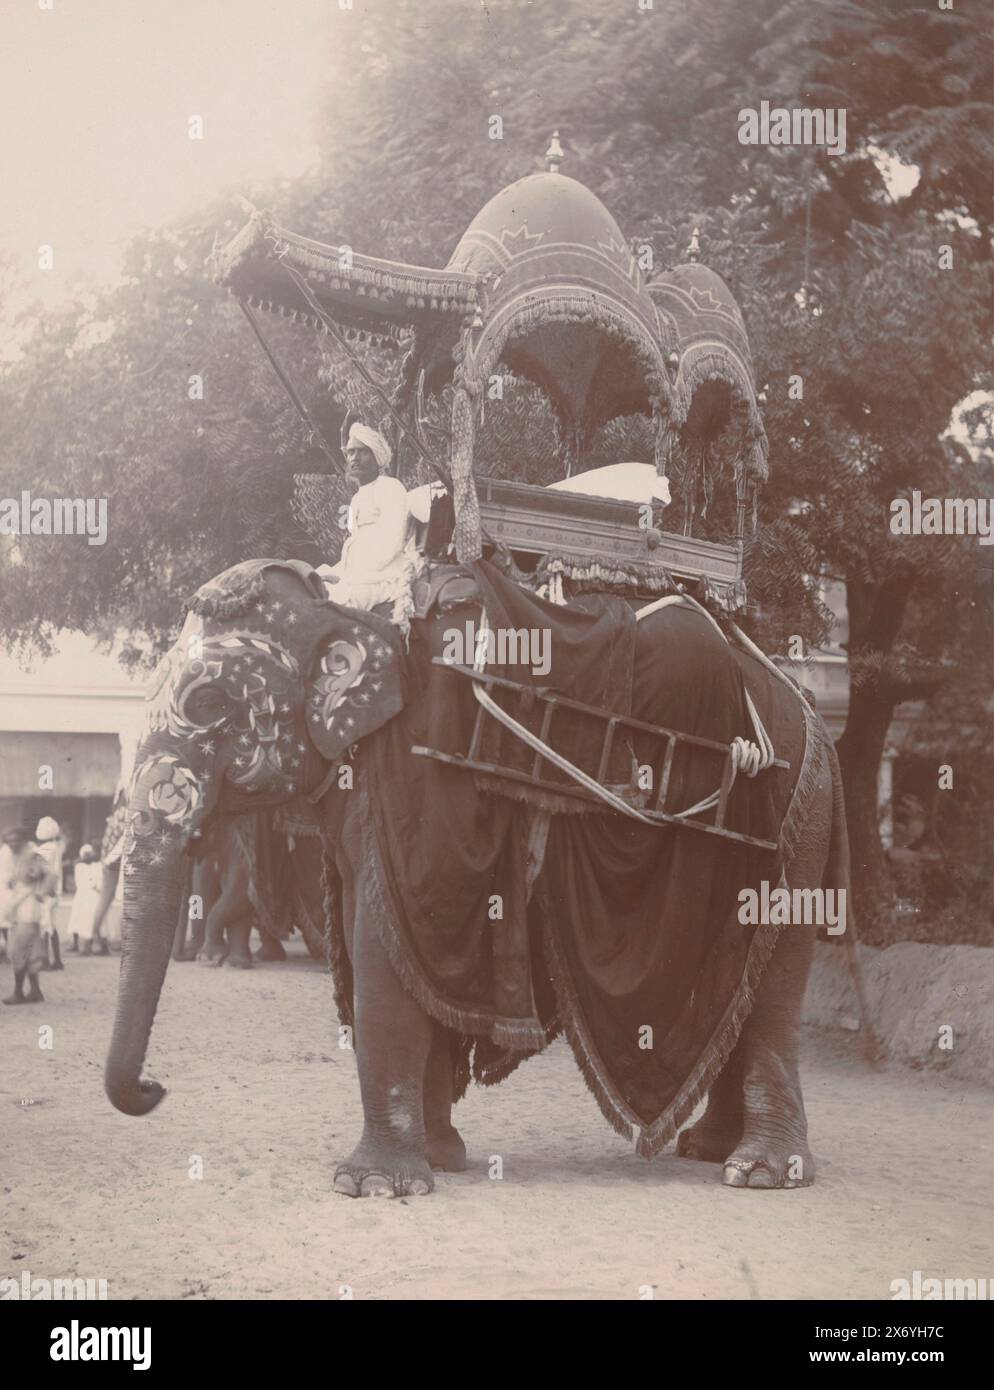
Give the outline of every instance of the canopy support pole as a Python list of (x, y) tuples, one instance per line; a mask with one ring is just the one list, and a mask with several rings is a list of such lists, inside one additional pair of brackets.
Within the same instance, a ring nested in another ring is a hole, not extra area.
[(402, 435), (408, 439), (436, 476), (446, 487), (450, 487), (450, 480), (444, 468), (424, 446), (415, 432), (409, 429), (387, 395), (367, 370), (357, 355), (353, 352), (332, 321), (322, 308), (306, 281), (281, 255), (281, 262), (311, 310), (319, 319), (327, 333), (348, 357), (367, 386), (376, 394)]
[(290, 400), (308, 431), (312, 441), (316, 442), (335, 467), (338, 472), (342, 473), (341, 461), (328, 444), (321, 431), (315, 424), (289, 378), (281, 367), (262, 332), (250, 308), (244, 300), (239, 300), (240, 306), (259, 343)]

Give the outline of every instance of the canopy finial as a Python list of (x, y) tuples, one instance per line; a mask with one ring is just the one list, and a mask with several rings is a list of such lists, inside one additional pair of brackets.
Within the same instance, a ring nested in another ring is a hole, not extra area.
[(548, 172), (558, 174), (560, 165), (565, 157), (560, 140), (558, 130), (554, 130), (545, 157), (548, 162)]
[(686, 258), (688, 262), (693, 263), (699, 262), (701, 254), (700, 238), (700, 227), (694, 226), (692, 233), (691, 238), (686, 251)]

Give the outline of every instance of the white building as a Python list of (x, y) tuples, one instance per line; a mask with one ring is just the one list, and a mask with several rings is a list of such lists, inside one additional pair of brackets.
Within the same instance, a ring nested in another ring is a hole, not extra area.
[(141, 726), (146, 677), (130, 678), (113, 653), (98, 653), (91, 639), (78, 632), (61, 636), (57, 652), (49, 660), (36, 660), (26, 669), (14, 658), (0, 652), (0, 830), (17, 823), (33, 828), (42, 815), (52, 815), (64, 830), (69, 858), (75, 857), (81, 844), (89, 841), (98, 847), (118, 781), (129, 775)]

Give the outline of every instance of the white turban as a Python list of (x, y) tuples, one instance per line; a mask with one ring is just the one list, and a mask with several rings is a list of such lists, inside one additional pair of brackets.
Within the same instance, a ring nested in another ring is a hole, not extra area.
[(350, 428), (346, 448), (357, 446), (365, 446), (373, 453), (381, 473), (388, 471), (392, 456), (392, 451), (388, 442), (381, 433), (361, 423), (353, 423)]
[(58, 838), (61, 832), (58, 824), (52, 817), (43, 817), (38, 823), (35, 833), (35, 839), (39, 842), (44, 842)]

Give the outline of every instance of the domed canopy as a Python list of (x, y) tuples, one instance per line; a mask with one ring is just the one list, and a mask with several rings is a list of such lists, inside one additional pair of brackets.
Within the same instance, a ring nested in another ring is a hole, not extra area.
[[(741, 447), (743, 464), (756, 479), (767, 478), (767, 442), (756, 400), (752, 361), (743, 317), (729, 288), (717, 273), (694, 260), (668, 270), (649, 283), (648, 292), (654, 302), (667, 351), (675, 352), (680, 360), (674, 385), (675, 400), (671, 421), (695, 434), (719, 433), (731, 428)], [(714, 383), (725, 383), (726, 390), (720, 393), (709, 388)]]
[[(674, 473), (684, 502), (684, 540), (691, 549), (699, 540), (700, 573), (738, 595), (744, 515), (755, 483), (766, 477), (766, 438), (758, 411), (745, 326), (732, 294), (718, 275), (696, 262), (696, 234), (686, 263), (645, 284), (635, 257), (614, 218), (594, 192), (558, 171), (563, 149), (553, 135), (549, 172), (524, 177), (497, 193), (474, 218), (443, 269), (393, 262), (291, 233), (261, 211), (213, 258), (215, 278), (239, 299), (251, 317), (252, 305), (303, 320), (328, 333), (349, 354), (348, 341), (370, 341), (403, 354), (390, 393), (370, 380), (358, 357), (352, 359), (401, 434), (428, 464), (448, 476), (456, 512), (456, 551), (462, 561), (481, 553), (480, 509), (474, 481), (474, 449), (493, 377), (506, 370), (530, 380), (546, 394), (559, 415), (563, 474), (579, 471), (602, 427), (622, 416), (649, 416), (657, 472)], [(698, 485), (703, 482), (704, 520), (718, 476), (734, 471), (733, 522), (727, 523), (724, 504), (707, 514), (712, 537), (694, 537)], [(444, 436), (445, 464), (434, 456), (429, 436)], [(514, 477), (514, 454), (500, 463)], [(439, 407), (448, 410), (448, 426), (438, 420)]]
[(485, 205), (461, 238), (448, 264), (448, 271), (478, 276), (485, 289), (479, 317), (456, 375), (475, 394), (483, 389), (500, 359), (548, 392), (568, 427), (586, 434), (613, 417), (639, 410), (649, 413), (670, 398), (656, 312), (642, 280), (638, 265), (615, 220), (595, 194), (574, 179), (552, 172), (528, 176), (504, 188)]

